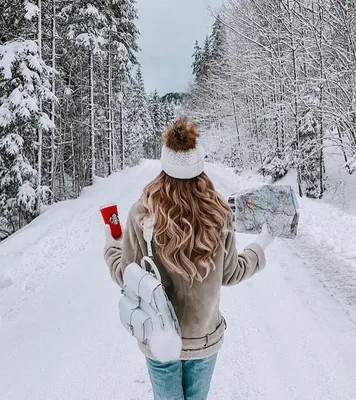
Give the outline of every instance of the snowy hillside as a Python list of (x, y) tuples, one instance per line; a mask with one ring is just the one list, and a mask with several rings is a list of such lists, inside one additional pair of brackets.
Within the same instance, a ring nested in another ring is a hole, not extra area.
[[(143, 186), (159, 172), (159, 163), (147, 161), (137, 167), (120, 172), (106, 179), (97, 179), (94, 186), (85, 190), (78, 200), (62, 202), (51, 207), (29, 225), (0, 244), (0, 358), (1, 362), (0, 385), (0, 400), (150, 400), (152, 396), (143, 358), (133, 341), (120, 325), (117, 306), (120, 291), (111, 280), (102, 256), (104, 237), (99, 206), (112, 201), (118, 202), (123, 221), (131, 205), (139, 197)], [(268, 251), (268, 265), (264, 272), (234, 288), (223, 289), (222, 308), (228, 323), (225, 344), (219, 356), (217, 370), (212, 383), (211, 400), (356, 400), (356, 250), (355, 246), (356, 216), (320, 202), (302, 199), (301, 204), (301, 220), (299, 237), (294, 241), (276, 241)], [(226, 196), (245, 186), (250, 186), (260, 179), (245, 173), (241, 178), (219, 166), (208, 165), (207, 172), (220, 192)], [(253, 237), (238, 234), (238, 246), (242, 249)]]

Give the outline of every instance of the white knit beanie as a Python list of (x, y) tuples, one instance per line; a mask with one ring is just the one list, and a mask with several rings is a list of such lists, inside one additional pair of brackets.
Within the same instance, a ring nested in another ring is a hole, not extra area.
[(199, 135), (196, 131), (195, 126), (186, 119), (179, 119), (172, 124), (163, 135), (163, 143), (161, 159), (162, 170), (168, 175), (173, 178), (180, 179), (191, 179), (200, 175), (204, 170), (204, 161), (205, 153), (203, 148), (198, 142)]

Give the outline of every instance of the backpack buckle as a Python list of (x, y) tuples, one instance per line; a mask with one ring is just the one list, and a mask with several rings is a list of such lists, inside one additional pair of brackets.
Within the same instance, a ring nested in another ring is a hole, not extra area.
[(128, 323), (127, 324), (127, 325), (129, 329), (132, 336), (134, 336), (134, 329), (133, 325), (132, 325)]
[(137, 296), (136, 294), (135, 299), (136, 302), (135, 309), (140, 308), (141, 302), (141, 298), (138, 294)]
[(161, 327), (163, 330), (165, 326), (163, 317), (161, 312), (159, 312), (156, 314), (160, 322)]

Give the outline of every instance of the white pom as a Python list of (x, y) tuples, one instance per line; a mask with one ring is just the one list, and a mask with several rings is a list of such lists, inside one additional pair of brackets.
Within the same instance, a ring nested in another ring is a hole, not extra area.
[(148, 342), (150, 350), (152, 354), (158, 361), (165, 362), (179, 360), (182, 348), (182, 341), (180, 337), (175, 330), (171, 329), (173, 330), (153, 332)]

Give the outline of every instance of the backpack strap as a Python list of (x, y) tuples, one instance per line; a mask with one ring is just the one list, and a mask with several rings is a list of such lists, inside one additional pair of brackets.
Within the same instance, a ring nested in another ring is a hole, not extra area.
[(142, 258), (141, 263), (141, 267), (144, 271), (148, 271), (147, 270), (145, 263), (148, 263), (151, 269), (150, 273), (154, 272), (156, 278), (161, 284), (162, 278), (161, 280), (161, 275), (157, 267), (152, 258), (146, 256)]
[(153, 238), (154, 220), (154, 216), (148, 216), (150, 217), (145, 217), (143, 221), (143, 235), (145, 242), (146, 240), (147, 247), (148, 257), (153, 260), (152, 242)]
[(154, 216), (152, 215), (143, 219), (143, 235), (147, 245), (147, 249), (148, 257), (143, 257), (142, 261), (141, 262), (141, 266), (144, 270), (148, 270), (145, 266), (145, 262), (149, 264), (152, 270), (148, 272), (152, 273), (153, 272), (158, 280), (161, 282), (161, 276), (157, 267), (154, 261), (152, 246), (153, 235), (154, 227)]

